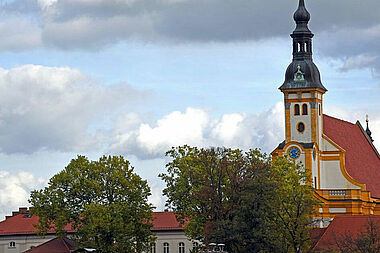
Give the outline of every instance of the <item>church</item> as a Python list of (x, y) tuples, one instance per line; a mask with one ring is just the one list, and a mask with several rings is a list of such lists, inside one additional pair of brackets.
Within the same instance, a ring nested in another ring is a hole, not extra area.
[(308, 26), (310, 15), (305, 6), (304, 0), (299, 0), (299, 6), (293, 16), (297, 26), (291, 35), (293, 42), (293, 59), (285, 74), (285, 80), (279, 89), (284, 94), (285, 116), (285, 133), (286, 139), (271, 153), (274, 158), (285, 155), (303, 165), (311, 173), (316, 198), (322, 202), (322, 206), (317, 210), (318, 214), (315, 218), (321, 227), (328, 225), (332, 219), (338, 215), (367, 215), (371, 214), (380, 215), (380, 156), (374, 145), (368, 125), (368, 117), (366, 131), (358, 120), (355, 124), (323, 114), (323, 97), (327, 90), (321, 80), (320, 72), (313, 61), (313, 46), (312, 41), (314, 34), (309, 30)]

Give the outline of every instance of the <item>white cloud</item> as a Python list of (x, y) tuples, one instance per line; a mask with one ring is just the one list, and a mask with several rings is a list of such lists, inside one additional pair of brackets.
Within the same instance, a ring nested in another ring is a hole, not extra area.
[(227, 114), (218, 119), (211, 119), (209, 113), (203, 109), (189, 108), (184, 112), (175, 111), (165, 116), (156, 122), (154, 126), (145, 123), (141, 123), (133, 131), (130, 127), (125, 128), (121, 125), (117, 128), (114, 143), (111, 148), (113, 152), (132, 154), (140, 157), (146, 159), (154, 157), (160, 157), (173, 146), (186, 145), (207, 147), (212, 146), (222, 146), (245, 149), (256, 148), (261, 148), (268, 153), (277, 146), (283, 139), (283, 104), (279, 103), (269, 110), (257, 115), (235, 114)]
[(349, 57), (349, 58), (345, 60), (344, 64), (341, 68), (341, 71), (346, 72), (353, 69), (368, 68), (372, 67), (375, 62), (376, 62), (378, 57), (376, 56), (369, 56), (363, 55), (359, 55), (357, 56)]
[(43, 187), (47, 184), (47, 180), (40, 178), (36, 178), (33, 174), (26, 172), (21, 172), (13, 174), (9, 172), (5, 171), (0, 171), (0, 219), (6, 215), (10, 215), (13, 209), (15, 212), (20, 207), (24, 207), (29, 206), (28, 201), (30, 194), (31, 190), (39, 189)]
[(41, 32), (41, 28), (36, 24), (30, 20), (24, 17), (19, 17), (15, 16), (7, 17), (6, 16), (1, 18), (0, 23), (0, 31), (2, 38), (0, 41), (0, 51), (21, 51), (33, 49), (42, 47)]
[(74, 152), (84, 150), (90, 147), (93, 151), (99, 143), (94, 135), (90, 135), (88, 131), (90, 124), (96, 120), (100, 121), (106, 117), (108, 112), (117, 113), (119, 107), (134, 103), (144, 96), (144, 93), (135, 91), (125, 84), (115, 85), (104, 85), (83, 74), (79, 70), (66, 67), (57, 68), (34, 65), (26, 65), (9, 69), (0, 69), (0, 151), (6, 153), (31, 153), (43, 150), (53, 150)]
[(57, 3), (58, 0), (38, 0), (38, 5), (39, 3), (40, 8), (44, 10), (48, 8), (54, 4)]
[(326, 114), (352, 123), (356, 123), (359, 120), (365, 131), (366, 128), (366, 116), (368, 113), (370, 119), (369, 123), (369, 127), (372, 133), (372, 137), (374, 140), (374, 144), (379, 151), (380, 151), (380, 110), (370, 110), (366, 111), (362, 110), (348, 110), (344, 108), (337, 106), (326, 106), (325, 108)]
[(98, 49), (110, 44), (123, 40), (133, 38), (139, 38), (143, 34), (147, 37), (151, 36), (153, 32), (152, 26), (154, 21), (152, 17), (142, 14), (142, 15), (127, 17), (129, 16), (115, 16), (107, 18), (96, 18), (84, 16), (62, 22), (51, 21), (46, 23), (42, 32), (42, 38), (45, 45), (67, 49), (77, 48)]

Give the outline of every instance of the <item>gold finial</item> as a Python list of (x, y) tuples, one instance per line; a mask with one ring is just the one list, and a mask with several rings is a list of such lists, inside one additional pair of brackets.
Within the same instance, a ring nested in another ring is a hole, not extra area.
[(369, 120), (369, 117), (367, 113), (366, 117), (366, 121), (368, 124)]

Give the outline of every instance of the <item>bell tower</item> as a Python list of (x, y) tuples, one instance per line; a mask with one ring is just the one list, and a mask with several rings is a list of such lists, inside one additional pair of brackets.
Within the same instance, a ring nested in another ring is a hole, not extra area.
[(310, 20), (310, 15), (305, 6), (304, 0), (299, 0), (299, 4), (298, 8), (294, 14), (294, 19), (296, 23), (296, 27), (291, 36), (293, 40), (293, 59), (286, 71), (284, 84), (279, 88), (284, 95), (285, 109), (285, 119), (286, 143), (293, 142), (298, 142), (310, 146), (314, 144), (318, 146), (322, 137), (322, 107), (323, 95), (327, 90), (322, 84), (319, 71), (312, 58), (312, 39), (314, 35), (308, 28), (308, 23)]

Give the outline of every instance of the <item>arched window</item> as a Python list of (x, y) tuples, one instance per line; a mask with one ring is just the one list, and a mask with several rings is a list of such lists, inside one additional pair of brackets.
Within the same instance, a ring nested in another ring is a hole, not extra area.
[(319, 104), (319, 116), (321, 116), (321, 104)]
[(297, 103), (294, 107), (294, 115), (300, 115), (300, 107)]
[(11, 248), (15, 248), (16, 247), (16, 243), (13, 241), (12, 240), (9, 244), (10, 249)]
[(151, 253), (156, 253), (156, 245), (154, 242), (151, 247)]
[(169, 253), (169, 243), (165, 242), (164, 244), (163, 242), (163, 252), (165, 253)]
[(308, 108), (307, 104), (303, 104), (302, 107), (302, 115), (308, 115)]
[(185, 244), (182, 242), (179, 243), (178, 253), (185, 253)]

